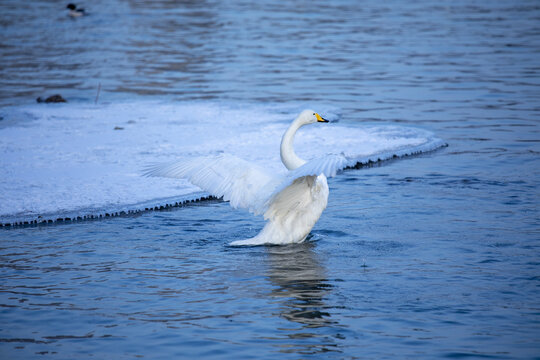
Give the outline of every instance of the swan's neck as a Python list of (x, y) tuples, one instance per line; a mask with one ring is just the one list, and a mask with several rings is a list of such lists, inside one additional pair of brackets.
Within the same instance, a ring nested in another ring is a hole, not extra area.
[(297, 156), (294, 151), (293, 146), (294, 137), (298, 129), (305, 124), (300, 123), (297, 118), (290, 126), (285, 133), (282, 138), (280, 150), (281, 159), (286, 168), (290, 170), (293, 170), (301, 166), (307, 162)]

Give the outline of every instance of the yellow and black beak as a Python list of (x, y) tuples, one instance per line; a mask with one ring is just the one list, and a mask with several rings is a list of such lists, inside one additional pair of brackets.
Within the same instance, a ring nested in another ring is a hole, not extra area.
[(316, 119), (317, 117), (317, 122), (319, 122), (328, 123), (329, 121), (323, 118), (317, 113), (315, 113)]

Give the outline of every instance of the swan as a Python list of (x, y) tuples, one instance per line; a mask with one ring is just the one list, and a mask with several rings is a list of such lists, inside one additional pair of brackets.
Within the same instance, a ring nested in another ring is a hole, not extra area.
[(272, 174), (257, 165), (228, 154), (220, 154), (215, 156), (197, 157), (170, 163), (150, 165), (143, 175), (187, 179), (193, 184), (217, 197), (229, 202), (233, 208), (245, 208), (256, 215), (262, 214), (267, 221), (260, 233), (251, 239), (232, 241), (231, 246), (248, 245), (280, 244), (300, 243), (304, 241), (327, 205), (329, 193), (327, 177), (335, 176), (338, 171), (346, 167), (349, 161), (344, 155), (327, 155), (307, 162), (296, 155), (293, 148), (293, 143), (296, 132), (304, 125), (330, 122), (312, 110), (304, 110), (291, 124), (282, 137), (280, 148), (281, 161), (288, 170), (283, 176)]

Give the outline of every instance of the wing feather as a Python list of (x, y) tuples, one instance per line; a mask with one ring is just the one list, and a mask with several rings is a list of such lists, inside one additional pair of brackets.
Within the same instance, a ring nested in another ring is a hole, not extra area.
[(310, 161), (294, 170), (290, 171), (274, 189), (266, 202), (265, 206), (267, 207), (273, 202), (275, 197), (286, 188), (295, 182), (296, 179), (311, 176), (317, 176), (323, 174), (327, 177), (332, 177), (336, 176), (337, 172), (350, 165), (351, 160), (341, 154), (337, 155), (331, 154)]
[(234, 156), (225, 154), (208, 157), (199, 157), (168, 163), (152, 165), (147, 168), (143, 175), (186, 179), (195, 185), (217, 197), (229, 202), (233, 208), (245, 208), (255, 214), (265, 213), (278, 196), (283, 197), (280, 193), (299, 179), (317, 176), (323, 174), (327, 177), (333, 177), (352, 161), (343, 155), (329, 155), (309, 161), (297, 169), (290, 171), (284, 176), (273, 176), (261, 168), (249, 162)]
[(213, 157), (199, 157), (168, 163), (151, 165), (145, 169), (144, 176), (150, 176), (186, 179), (195, 185), (217, 197), (229, 202), (233, 208), (245, 208), (258, 215), (263, 212), (261, 207), (272, 191), (272, 184), (277, 182), (277, 178), (254, 164), (234, 156), (225, 154), (221, 154)]

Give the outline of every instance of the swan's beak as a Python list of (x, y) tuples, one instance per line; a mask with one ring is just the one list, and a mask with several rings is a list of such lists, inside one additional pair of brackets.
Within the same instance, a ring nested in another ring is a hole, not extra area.
[(323, 118), (317, 113), (315, 115), (317, 119), (317, 123), (318, 122), (328, 123), (329, 121)]

